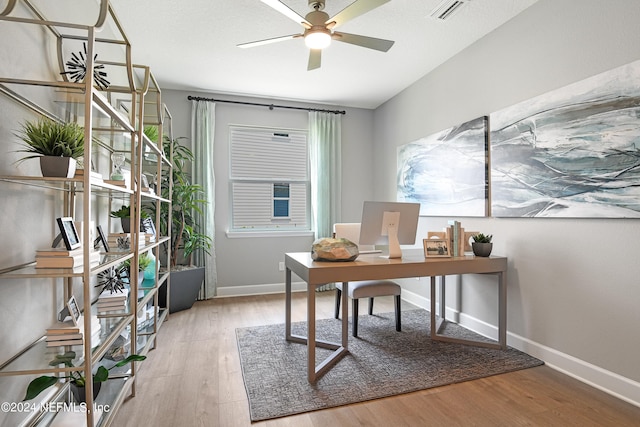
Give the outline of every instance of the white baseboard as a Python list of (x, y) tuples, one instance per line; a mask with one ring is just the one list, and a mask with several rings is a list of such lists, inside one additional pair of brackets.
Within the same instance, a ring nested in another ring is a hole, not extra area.
[[(530, 340), (513, 333), (507, 332), (507, 344), (512, 347), (544, 361), (548, 366), (615, 397), (634, 405), (640, 407), (640, 383), (632, 380), (569, 355)], [(446, 312), (447, 318), (458, 323), (466, 328), (486, 337), (497, 340), (498, 334), (497, 326), (490, 324), (468, 315), (458, 312), (447, 307)], [(430, 299), (421, 296), (403, 289), (402, 294), (403, 299), (419, 307), (430, 310)]]
[[(216, 287), (216, 297), (233, 297), (240, 296), (261, 295), (281, 293), (285, 292), (285, 283), (277, 283), (275, 284), (247, 285), (243, 286), (221, 287)], [(306, 282), (292, 282), (292, 291), (297, 292), (306, 291)]]

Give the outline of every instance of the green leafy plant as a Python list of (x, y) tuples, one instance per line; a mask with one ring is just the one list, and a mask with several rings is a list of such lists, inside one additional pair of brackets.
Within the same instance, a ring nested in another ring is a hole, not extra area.
[[(162, 176), (162, 197), (169, 198), (169, 179), (172, 183), (171, 225), (169, 222), (169, 206), (165, 203), (161, 204), (160, 219), (160, 233), (166, 236), (170, 226), (171, 234), (171, 239), (169, 243), (171, 252), (170, 268), (177, 267), (180, 253), (181, 253), (187, 265), (191, 264), (192, 255), (194, 251), (199, 250), (209, 253), (212, 242), (211, 237), (200, 232), (195, 220), (195, 215), (202, 214), (202, 208), (209, 204), (203, 197), (203, 190), (200, 185), (192, 184), (186, 169), (187, 164), (193, 161), (194, 156), (191, 150), (180, 143), (180, 137), (173, 140), (166, 136), (163, 141), (164, 154), (173, 161), (172, 175), (166, 174)], [(155, 204), (148, 208), (155, 212)]]
[(110, 216), (114, 218), (126, 218), (130, 217), (130, 206), (128, 205), (123, 205), (123, 206), (118, 209), (119, 210), (112, 211), (110, 212)]
[[(150, 266), (153, 261), (153, 259), (149, 256), (147, 252), (145, 252), (145, 253), (139, 256), (138, 259), (138, 269), (139, 271), (143, 271)], [(130, 271), (131, 260), (129, 259), (121, 263), (128, 269), (126, 270)]]
[(143, 132), (149, 139), (150, 141), (158, 143), (159, 131), (158, 133), (158, 128), (159, 127), (150, 125), (144, 127)]
[[(129, 205), (122, 205), (118, 210), (112, 211), (110, 212), (110, 216), (114, 218), (127, 218), (131, 216), (130, 207)], [(145, 211), (141, 211), (141, 219), (144, 219), (150, 217), (149, 213)]]
[(491, 243), (492, 239), (492, 235), (485, 235), (481, 233), (480, 233), (473, 236), (472, 237), (474, 242), (479, 243)]
[(22, 126), (22, 130), (17, 136), (21, 138), (23, 142), (24, 149), (18, 151), (32, 154), (20, 160), (22, 160), (44, 156), (70, 157), (77, 159), (83, 156), (84, 152), (84, 129), (76, 123), (60, 123), (47, 118), (43, 118), (35, 122), (26, 121)]
[[(82, 371), (72, 371), (66, 376), (41, 376), (32, 380), (29, 384), (23, 401), (30, 400), (34, 398), (48, 388), (54, 385), (62, 378), (67, 378), (78, 387), (84, 387), (86, 383), (86, 378), (82, 375)], [(109, 371), (114, 368), (121, 367), (133, 361), (142, 361), (146, 359), (146, 356), (132, 354), (108, 369), (103, 366), (99, 366), (92, 378), (94, 383), (104, 382), (108, 379)], [(75, 352), (71, 351), (62, 354), (56, 355), (54, 359), (49, 363), (49, 366), (56, 366), (62, 364), (68, 367), (74, 367), (73, 360), (76, 356)]]

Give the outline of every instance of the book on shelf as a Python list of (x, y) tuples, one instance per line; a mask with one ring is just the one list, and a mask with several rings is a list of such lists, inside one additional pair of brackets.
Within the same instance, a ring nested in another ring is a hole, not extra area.
[(108, 292), (104, 291), (100, 294), (98, 299), (99, 301), (113, 299), (127, 299), (127, 298), (129, 294), (129, 290), (130, 289), (126, 288), (120, 291), (110, 292)]
[[(79, 267), (84, 264), (84, 253), (67, 256), (46, 256), (36, 255), (36, 268), (70, 268)], [(90, 264), (95, 264), (99, 263), (101, 256), (99, 251), (92, 251), (89, 256)]]
[(107, 184), (121, 187), (126, 188), (126, 181), (124, 180), (113, 180), (110, 179), (102, 181)]
[(47, 257), (58, 257), (56, 256), (65, 257), (74, 256), (83, 254), (83, 249), (79, 248), (71, 250), (67, 250), (66, 248), (48, 248), (44, 249), (36, 249), (36, 257), (42, 256)]
[(116, 311), (123, 310), (126, 308), (126, 302), (118, 302), (120, 303), (99, 304), (97, 305), (97, 309), (100, 311), (108, 310), (112, 311)]
[(81, 325), (76, 326), (71, 322), (58, 322), (57, 324), (51, 327), (46, 329), (47, 335), (62, 334), (75, 334), (80, 333), (81, 329)]
[(47, 347), (66, 346), (70, 346), (83, 345), (83, 339), (81, 338), (79, 339), (71, 340), (49, 341), (46, 342)]
[[(102, 181), (103, 179), (103, 175), (96, 171), (90, 171), (90, 176), (95, 179), (98, 180)], [(75, 173), (74, 178), (83, 178), (85, 174), (85, 170), (83, 169), (76, 169)]]
[(75, 333), (71, 334), (70, 333), (58, 334), (48, 334), (46, 337), (46, 342), (53, 341), (75, 340), (80, 339), (80, 341), (83, 337), (83, 335), (80, 331), (79, 333)]
[(97, 302), (98, 307), (99, 306), (118, 305), (120, 305), (125, 304), (127, 300), (126, 298), (111, 298), (105, 299), (99, 298)]

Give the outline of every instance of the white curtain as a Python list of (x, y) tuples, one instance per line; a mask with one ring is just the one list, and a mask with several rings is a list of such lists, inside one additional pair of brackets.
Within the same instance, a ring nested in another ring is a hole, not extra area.
[(194, 161), (192, 173), (193, 183), (201, 186), (204, 192), (203, 198), (209, 202), (203, 209), (203, 216), (196, 215), (196, 220), (203, 233), (211, 237), (213, 243), (209, 254), (199, 250), (194, 253), (194, 260), (196, 265), (205, 266), (205, 284), (199, 295), (199, 299), (207, 299), (215, 296), (217, 277), (215, 249), (216, 245), (214, 216), (215, 208), (214, 146), (215, 120), (215, 103), (204, 101), (192, 100), (191, 127), (191, 138), (194, 156)]
[[(331, 237), (334, 223), (340, 222), (341, 204), (341, 114), (311, 111), (309, 117), (310, 162), (311, 184), (312, 222), (316, 238)], [(334, 289), (335, 285), (331, 284), (316, 289), (319, 291)]]

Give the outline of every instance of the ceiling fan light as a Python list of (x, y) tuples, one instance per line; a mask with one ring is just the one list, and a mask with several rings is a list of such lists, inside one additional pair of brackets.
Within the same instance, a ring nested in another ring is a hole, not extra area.
[(305, 38), (305, 43), (308, 48), (313, 49), (323, 49), (329, 46), (331, 42), (331, 36), (326, 32), (308, 32)]

